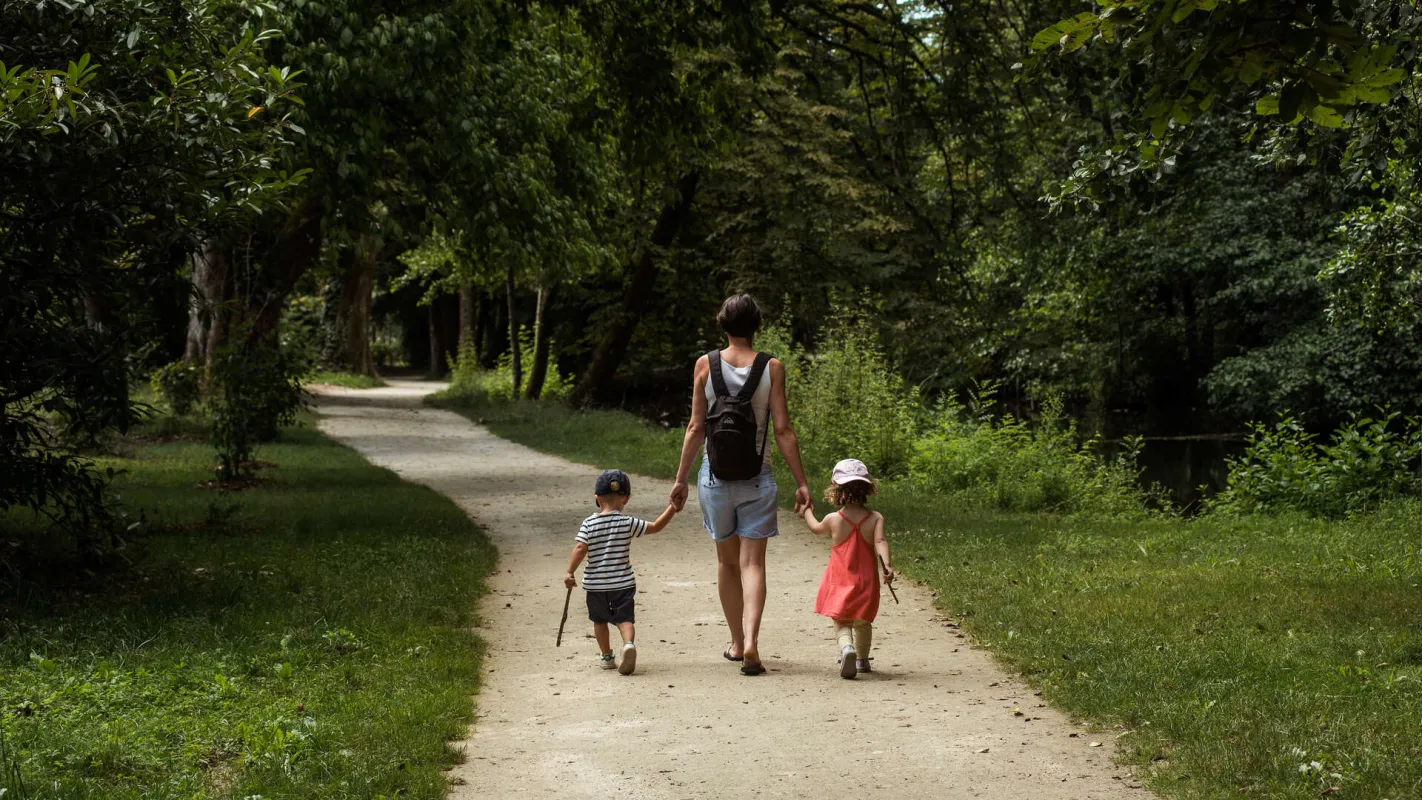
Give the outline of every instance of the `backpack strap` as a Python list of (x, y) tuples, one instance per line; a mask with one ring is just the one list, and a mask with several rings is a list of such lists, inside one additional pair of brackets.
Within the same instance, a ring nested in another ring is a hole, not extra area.
[(738, 392), (738, 396), (749, 398), (754, 394), (771, 358), (768, 353), (757, 352), (756, 356), (745, 383)]
[(722, 359), (719, 350), (712, 350), (708, 355), (710, 370), (710, 376), (715, 396), (719, 398), (729, 397), (729, 392), (721, 367), (722, 363)]

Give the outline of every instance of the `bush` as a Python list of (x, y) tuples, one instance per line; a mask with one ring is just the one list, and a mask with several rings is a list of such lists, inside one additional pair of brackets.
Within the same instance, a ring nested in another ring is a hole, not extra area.
[(924, 412), (918, 390), (892, 370), (874, 334), (857, 322), (827, 330), (822, 347), (812, 356), (795, 346), (784, 329), (770, 327), (757, 338), (757, 348), (773, 354), (785, 364), (789, 409), (801, 446), (808, 475), (827, 475), (835, 462), (848, 457), (863, 460), (876, 477), (888, 478), (906, 473), (912, 444)]
[(282, 426), (291, 424), (303, 404), (300, 383), (302, 369), (298, 361), (279, 349), (240, 341), (222, 348), (214, 364), (213, 377), (214, 394), (210, 402), (211, 438), (221, 460), (220, 477), (226, 479), (240, 476), (251, 457), (257, 443), (273, 440)]
[[(472, 350), (460, 353), (451, 365), (450, 387), (443, 395), (454, 400), (464, 397), (479, 401), (486, 400), (507, 402), (513, 399), (512, 356), (510, 352), (502, 353), (493, 369), (483, 369), (474, 358)], [(560, 402), (566, 400), (572, 390), (574, 383), (573, 377), (559, 373), (555, 360), (551, 356), (547, 374), (539, 400)], [(520, 330), (523, 388), (525, 392), (534, 361), (533, 333), (526, 328)], [(550, 353), (557, 353), (556, 342), (550, 342)]]
[(1293, 416), (1282, 415), (1272, 427), (1259, 423), (1252, 425), (1247, 449), (1242, 456), (1229, 459), (1229, 474), (1225, 489), (1209, 503), (1210, 510), (1225, 514), (1246, 514), (1294, 511), (1318, 517), (1339, 517), (1375, 509), (1386, 500), (1419, 493), (1418, 463), (1422, 460), (1422, 430), (1415, 419), (1398, 425), (1399, 413), (1386, 411), (1379, 417), (1354, 418), (1334, 432), (1328, 444), (1319, 443)]
[(189, 414), (199, 401), (201, 393), (202, 367), (183, 361), (177, 361), (156, 369), (151, 375), (150, 386), (154, 394), (166, 403), (175, 415), (182, 416)]
[(990, 412), (992, 389), (970, 397), (966, 405), (951, 394), (934, 409), (930, 428), (914, 442), (910, 477), (921, 490), (948, 495), (969, 508), (1034, 512), (1050, 512), (1125, 517), (1142, 515), (1149, 507), (1167, 505), (1160, 490), (1141, 488), (1135, 464), (1140, 442), (1129, 442), (1117, 458), (1107, 460), (1096, 454), (1097, 439), (1081, 439), (1073, 421), (1066, 419), (1060, 398), (1048, 398), (1035, 425), (1011, 415), (995, 418)]

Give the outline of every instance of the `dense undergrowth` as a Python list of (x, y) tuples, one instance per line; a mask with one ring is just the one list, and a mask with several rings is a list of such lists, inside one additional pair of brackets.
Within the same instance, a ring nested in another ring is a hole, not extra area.
[[(260, 486), (238, 493), (198, 487), (212, 476), (213, 455), (199, 420), (165, 417), (119, 449), (128, 454), (100, 462), (121, 471), (112, 488), (143, 522), (116, 564), (87, 574), (71, 569), (47, 580), (27, 579), (4, 597), (0, 665), (0, 731), (3, 735), (0, 793), (9, 798), (133, 798), (442, 798), (447, 789), (443, 769), (458, 758), (445, 744), (465, 731), (480, 670), (481, 644), (470, 631), (470, 614), (494, 560), (494, 550), (461, 510), (429, 489), (410, 485), (311, 430), (288, 430), (261, 450)], [(24, 531), (25, 517), (5, 518), (7, 529)]]

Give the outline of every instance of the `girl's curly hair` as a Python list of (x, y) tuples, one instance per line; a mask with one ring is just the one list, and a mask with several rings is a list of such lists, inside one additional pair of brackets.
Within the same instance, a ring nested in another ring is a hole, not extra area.
[(826, 501), (837, 506), (843, 506), (851, 504), (865, 505), (869, 497), (877, 494), (877, 483), (872, 480), (867, 482), (856, 480), (842, 485), (832, 484), (825, 490), (824, 497)]

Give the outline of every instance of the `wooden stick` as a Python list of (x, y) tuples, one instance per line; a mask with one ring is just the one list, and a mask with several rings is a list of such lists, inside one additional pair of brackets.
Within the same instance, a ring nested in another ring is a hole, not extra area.
[(561, 639), (568, 616), (569, 606), (572, 591), (573, 587), (567, 587), (567, 592), (565, 597), (565, 601), (557, 637), (556, 647), (561, 647)]
[[(890, 589), (891, 593), (896, 604), (899, 603), (896, 593), (891, 582), (886, 583)], [(878, 558), (880, 564), (885, 573), (890, 572), (881, 554)]]

